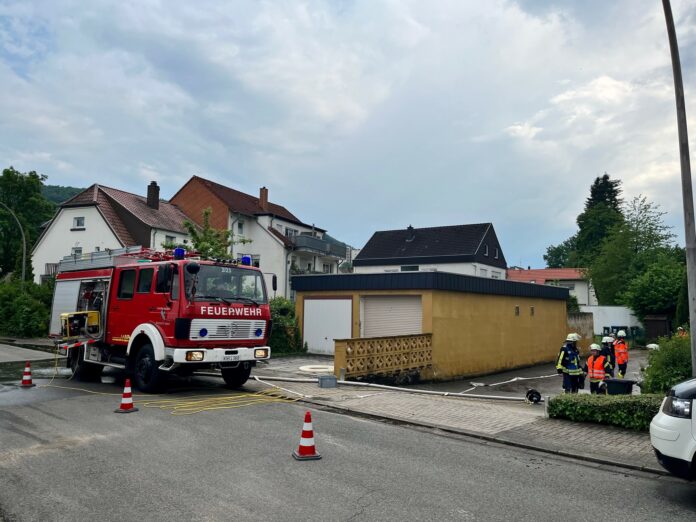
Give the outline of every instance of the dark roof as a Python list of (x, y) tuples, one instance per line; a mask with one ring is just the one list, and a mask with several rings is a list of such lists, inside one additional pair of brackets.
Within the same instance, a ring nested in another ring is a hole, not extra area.
[(147, 205), (147, 199), (143, 196), (104, 186), (98, 184), (94, 184), (62, 204), (60, 208), (67, 208), (93, 205), (97, 207), (118, 238), (124, 246), (132, 246), (138, 243), (133, 238), (135, 231), (131, 230), (121, 218), (116, 210), (117, 206), (129, 213), (139, 222), (149, 228), (156, 228), (185, 234), (188, 233), (182, 223), (189, 218), (177, 207), (166, 201), (160, 200), (159, 209), (153, 209)]
[(293, 242), (287, 237), (277, 230), (272, 227), (269, 226), (268, 229), (272, 234), (273, 235), (277, 237), (286, 247), (290, 248), (294, 246)]
[(404, 273), (345, 274), (339, 275), (300, 275), (291, 277), (291, 285), (294, 290), (308, 292), (314, 291), (365, 290), (410, 290), (414, 289), (451, 291), (495, 295), (566, 300), (570, 291), (564, 288), (494, 279), (443, 272), (406, 272)]
[(451, 262), (470, 261), (476, 255), (483, 240), (487, 233), (492, 227), (491, 223), (473, 224), (424, 228), (415, 229), (411, 227), (404, 229), (375, 232), (368, 242), (355, 259), (356, 266), (363, 264), (388, 264), (397, 260), (407, 260), (424, 263), (429, 262)]
[[(196, 179), (217, 196), (225, 203), (232, 212), (253, 216), (271, 215), (301, 225), (311, 227), (303, 222), (283, 206), (273, 203), (269, 201), (266, 209), (262, 208), (259, 198), (225, 186), (213, 181), (197, 176), (193, 176), (191, 180)], [(319, 231), (324, 232), (324, 230), (317, 227), (313, 227)]]

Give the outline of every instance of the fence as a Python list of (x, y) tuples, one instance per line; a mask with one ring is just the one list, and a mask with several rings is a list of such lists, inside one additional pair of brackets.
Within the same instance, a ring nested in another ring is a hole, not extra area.
[(340, 377), (341, 370), (345, 370), (345, 378), (373, 375), (396, 375), (400, 373), (416, 370), (420, 370), (432, 366), (432, 334), (420, 334), (418, 335), (381, 337), (369, 338), (354, 338), (335, 341), (335, 354), (334, 365), (336, 377)]

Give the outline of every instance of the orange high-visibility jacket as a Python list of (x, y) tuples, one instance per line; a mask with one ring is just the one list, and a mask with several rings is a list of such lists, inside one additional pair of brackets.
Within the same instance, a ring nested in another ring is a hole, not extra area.
[(606, 361), (604, 356), (602, 355), (595, 357), (591, 355), (587, 360), (588, 377), (592, 382), (601, 381), (605, 379), (606, 369)]
[(619, 339), (614, 343), (617, 364), (625, 364), (628, 362), (629, 358), (628, 350), (628, 346), (625, 340)]

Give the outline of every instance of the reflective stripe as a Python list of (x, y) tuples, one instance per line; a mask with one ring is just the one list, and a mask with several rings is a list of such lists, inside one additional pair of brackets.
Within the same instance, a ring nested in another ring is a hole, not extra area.
[(132, 404), (133, 402), (132, 398), (128, 398), (124, 397), (122, 400), (122, 404)]
[(313, 437), (308, 439), (302, 438), (299, 445), (302, 446), (306, 446), (308, 447), (316, 445), (315, 444), (314, 439)]
[(303, 426), (303, 431), (307, 431), (311, 432), (313, 428), (311, 423), (304, 423)]

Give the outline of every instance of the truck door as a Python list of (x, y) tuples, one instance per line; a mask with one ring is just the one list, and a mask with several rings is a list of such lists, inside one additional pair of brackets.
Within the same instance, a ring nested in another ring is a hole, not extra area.
[(165, 338), (165, 344), (169, 345), (174, 338), (174, 330), (175, 320), (179, 315), (179, 308), (180, 292), (182, 287), (181, 282), (181, 276), (178, 265), (173, 263), (158, 265), (155, 280), (154, 289), (151, 295), (147, 312), (150, 322), (158, 326), (163, 333)]
[(136, 325), (135, 322), (140, 315), (139, 311), (135, 309), (134, 303), (135, 287), (137, 276), (137, 269), (133, 268), (118, 269), (115, 275), (115, 282), (116, 288), (111, 294), (110, 305), (108, 313), (107, 336), (107, 342), (119, 345), (127, 345), (131, 334)]

